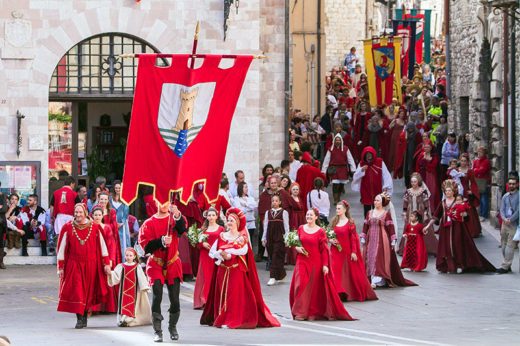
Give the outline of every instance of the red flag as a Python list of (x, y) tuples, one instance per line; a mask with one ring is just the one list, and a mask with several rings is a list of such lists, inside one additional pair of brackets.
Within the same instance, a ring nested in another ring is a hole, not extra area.
[(423, 63), (423, 57), (424, 35), (424, 25), (425, 21), (424, 14), (414, 14), (416, 15), (409, 14), (405, 14), (404, 19), (408, 20), (413, 19), (417, 20), (416, 32), (415, 53), (415, 61), (419, 63)]
[(171, 191), (179, 191), (181, 200), (185, 205), (192, 194), (194, 184), (204, 182), (205, 196), (212, 204), (218, 197), (218, 190), (228, 141), (231, 122), (246, 74), (254, 56), (236, 56), (233, 67), (225, 69), (218, 68), (222, 56), (206, 55), (201, 68), (191, 69), (187, 66), (190, 55), (172, 55), (171, 67), (155, 67), (157, 54), (141, 54), (139, 58), (137, 80), (130, 124), (122, 188), (122, 199), (129, 204), (135, 200), (139, 183), (155, 186), (155, 198), (161, 203), (168, 202)]

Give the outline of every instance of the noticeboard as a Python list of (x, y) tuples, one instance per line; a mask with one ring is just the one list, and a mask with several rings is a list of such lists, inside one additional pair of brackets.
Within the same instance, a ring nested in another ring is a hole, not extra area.
[(27, 199), (28, 196), (35, 193), (40, 196), (41, 194), (41, 163), (38, 161), (0, 161), (0, 191), (7, 195), (14, 193), (18, 194), (21, 199)]

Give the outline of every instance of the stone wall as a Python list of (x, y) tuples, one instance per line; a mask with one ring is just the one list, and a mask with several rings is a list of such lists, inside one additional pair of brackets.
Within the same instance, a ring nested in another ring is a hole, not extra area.
[[(284, 41), (272, 33), (283, 33), (283, 10), (285, 4), (281, 1), (253, 0), (241, 2), (238, 15), (231, 11), (227, 41), (223, 42), (223, 2), (218, 0), (188, 1), (147, 0), (139, 3), (128, 0), (32, 0), (18, 1), (0, 0), (0, 46), (2, 54), (0, 61), (0, 135), (0, 160), (40, 161), (42, 168), (42, 201), (47, 201), (48, 161), (48, 103), (50, 78), (60, 58), (77, 43), (93, 35), (111, 32), (127, 33), (143, 39), (163, 52), (187, 52), (191, 50), (195, 20), (201, 20), (199, 51), (215, 53), (259, 53), (262, 34), (268, 35), (269, 45), (264, 40), (261, 48), (274, 53), (266, 65), (257, 60), (253, 62), (245, 83), (232, 126), (225, 167), (228, 174), (239, 168), (245, 171), (249, 181), (256, 182), (259, 176), (259, 166), (269, 158), (276, 160), (281, 159), (283, 131), (280, 121), (270, 121), (283, 117), (283, 99), (274, 97), (278, 90), (283, 90), (283, 60), (279, 55), (283, 50)], [(29, 40), (20, 47), (14, 46), (20, 42), (8, 42), (5, 37), (4, 25), (16, 17), (29, 26)], [(22, 130), (24, 141), (20, 158), (16, 157), (16, 113), (18, 109), (26, 116)], [(29, 151), (26, 139), (30, 136), (40, 136), (44, 142), (44, 151)], [(269, 135), (259, 136), (261, 117), (263, 122), (270, 122)], [(260, 5), (267, 10), (270, 17), (261, 22)], [(267, 102), (266, 92), (275, 100), (263, 107)]]

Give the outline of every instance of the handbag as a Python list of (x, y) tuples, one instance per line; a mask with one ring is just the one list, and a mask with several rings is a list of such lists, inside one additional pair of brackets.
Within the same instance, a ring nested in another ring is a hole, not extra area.
[(478, 188), (479, 193), (486, 193), (487, 191), (488, 183), (486, 179), (476, 178), (476, 181)]
[(328, 167), (326, 172), (328, 176), (332, 176), (336, 174), (337, 173), (337, 169), (336, 166), (330, 166)]

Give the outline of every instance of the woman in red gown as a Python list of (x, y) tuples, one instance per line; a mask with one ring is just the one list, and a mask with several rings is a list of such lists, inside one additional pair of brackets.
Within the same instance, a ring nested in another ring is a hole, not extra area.
[(464, 198), (468, 200), (470, 207), (468, 211), (468, 215), (467, 224), (468, 230), (473, 238), (477, 238), (481, 235), (482, 229), (477, 209), (480, 204), (480, 194), (473, 169), (471, 169), (469, 156), (467, 153), (463, 153), (459, 159), (459, 165), (458, 171), (465, 174), (460, 179), (462, 185), (464, 190)]
[(428, 140), (423, 142), (423, 147), (422, 151), (418, 156), (416, 163), (416, 170), (423, 178), (426, 185), (431, 195), (429, 199), (430, 205), (430, 210), (433, 211), (439, 205), (441, 196), (440, 191), (440, 184), (438, 170), (440, 159), (433, 149), (432, 141)]
[(390, 138), (388, 153), (388, 162), (385, 162), (389, 171), (393, 172), (395, 167), (398, 151), (398, 146), (401, 140), (401, 133), (403, 132), (406, 121), (406, 109), (403, 107), (401, 107), (396, 118), (391, 122), (389, 126)]
[(238, 328), (277, 327), (281, 324), (274, 318), (263, 300), (252, 249), (249, 240), (245, 215), (239, 208), (231, 208), (226, 212), (228, 232), (221, 233), (210, 249), (210, 256), (216, 260), (217, 270), (215, 270), (212, 278), (210, 291), (200, 322), (204, 325), (211, 325), (217, 327)]
[[(100, 205), (93, 208), (91, 213), (94, 224), (99, 226), (107, 247), (110, 263), (111, 270), (115, 269), (116, 263), (116, 253), (119, 249), (115, 247), (112, 229), (111, 227), (102, 223), (103, 219), (103, 210)], [(113, 287), (108, 286), (108, 292), (105, 303), (92, 308), (92, 311), (97, 312), (106, 312), (113, 313), (117, 312), (117, 307), (119, 286), (117, 285)]]
[(122, 262), (122, 256), (120, 243), (119, 232), (119, 225), (117, 221), (116, 211), (110, 207), (109, 198), (109, 194), (106, 192), (101, 192), (99, 195), (99, 201), (98, 205), (103, 212), (103, 224), (111, 228), (112, 234), (112, 240), (116, 248), (115, 257), (115, 261), (114, 266)]
[(434, 219), (440, 226), (438, 230), (439, 236), (439, 242), (436, 263), (436, 267), (439, 272), (446, 273), (479, 272), (494, 272), (496, 269), (478, 250), (467, 228), (467, 222), (463, 221), (458, 221), (452, 217), (456, 214), (455, 199), (458, 189), (457, 184), (451, 179), (443, 182), (443, 189), (445, 198), (439, 205), (435, 212), (434, 217), (430, 222), (429, 227), (433, 226)]
[(194, 293), (194, 304), (193, 302), (194, 309), (202, 309), (206, 303), (210, 289), (210, 285), (213, 274), (216, 268), (214, 260), (209, 255), (209, 251), (211, 247), (218, 239), (221, 233), (225, 231), (223, 227), (217, 224), (218, 214), (217, 210), (211, 206), (206, 213), (206, 220), (202, 228), (207, 236), (206, 241), (198, 244), (200, 251), (198, 273), (195, 284)]
[(389, 203), (391, 199), (383, 194), (378, 194), (374, 200), (374, 209), (370, 210), (367, 214), (361, 236), (361, 243), (363, 247), (363, 255), (368, 276), (370, 277), (373, 288), (378, 287), (413, 286), (417, 284), (404, 278), (398, 263), (396, 255), (393, 249), (396, 242), (396, 236), (393, 222), (390, 213), (384, 209)]
[[(359, 245), (359, 240), (354, 221), (350, 215), (350, 206), (347, 201), (343, 200), (336, 205), (336, 215), (332, 221), (331, 224), (336, 234), (337, 239), (332, 240), (333, 245), (331, 248), (331, 268), (337, 292), (343, 301), (357, 301), (374, 300), (378, 299), (368, 280)], [(338, 247), (338, 243), (341, 247), (341, 252)]]
[(93, 223), (88, 217), (87, 208), (81, 203), (77, 203), (74, 209), (74, 220), (65, 224), (61, 231), (61, 238), (57, 255), (58, 273), (60, 278), (59, 299), (57, 311), (75, 313), (77, 317), (76, 329), (87, 327), (87, 316), (93, 307), (104, 302), (107, 294), (107, 277), (110, 273), (109, 257), (106, 245), (99, 226)]
[[(289, 226), (290, 230), (296, 230), (302, 225), (306, 223), (305, 218), (305, 203), (300, 197), (300, 187), (298, 183), (294, 182), (291, 186), (290, 191), (289, 206), (288, 210), (289, 216)], [(292, 247), (287, 247), (287, 257), (286, 262), (290, 265), (296, 265), (297, 251)]]
[(298, 253), (297, 261), (295, 266), (290, 289), (290, 302), (291, 312), (295, 320), (353, 320), (344, 307), (338, 295), (333, 278), (329, 271), (330, 266), (329, 261), (329, 250), (325, 232), (320, 226), (316, 224), (319, 214), (318, 209), (312, 208), (306, 212), (306, 224), (299, 227), (298, 234), (302, 247), (294, 247)]

